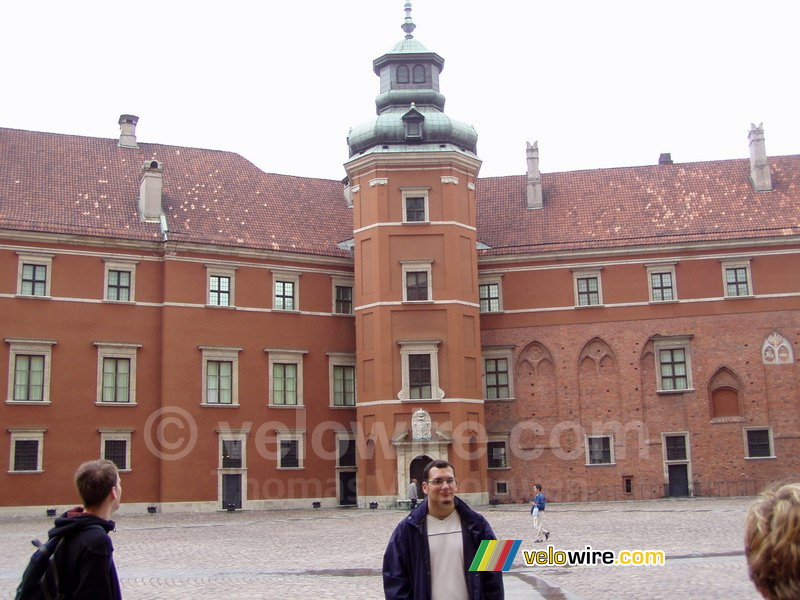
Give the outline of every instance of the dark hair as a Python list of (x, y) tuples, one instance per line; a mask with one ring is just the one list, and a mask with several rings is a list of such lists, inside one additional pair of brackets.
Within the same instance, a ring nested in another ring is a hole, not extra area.
[(119, 474), (116, 464), (109, 460), (103, 459), (85, 462), (78, 467), (74, 477), (75, 484), (84, 506), (88, 508), (100, 506), (106, 499), (119, 480)]
[(438, 459), (439, 460), (434, 460), (427, 464), (424, 469), (422, 477), (423, 481), (427, 482), (429, 473), (431, 469), (436, 468), (443, 469), (448, 468), (452, 469), (455, 477), (455, 470), (452, 464), (446, 460)]
[(533, 487), (540, 491), (542, 490), (542, 485), (539, 483), (535, 483)]

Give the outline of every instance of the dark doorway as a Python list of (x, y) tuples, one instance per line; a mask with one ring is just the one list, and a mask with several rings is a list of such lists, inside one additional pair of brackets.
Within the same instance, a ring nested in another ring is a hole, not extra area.
[(339, 504), (342, 506), (355, 506), (357, 503), (357, 494), (356, 487), (357, 483), (356, 478), (356, 472), (350, 471), (339, 471)]
[(669, 497), (684, 497), (689, 495), (688, 476), (688, 465), (684, 464), (678, 464), (674, 465), (668, 465), (669, 489)]
[(222, 508), (227, 509), (233, 508), (236, 509), (242, 509), (241, 482), (241, 474), (222, 474)]
[(403, 485), (399, 486), (401, 493), (405, 492), (407, 493), (408, 487), (412, 478), (417, 479), (418, 493), (418, 497), (421, 501), (425, 496), (422, 489), (424, 467), (433, 460), (428, 456), (423, 455), (412, 460), (409, 469), (409, 478)]

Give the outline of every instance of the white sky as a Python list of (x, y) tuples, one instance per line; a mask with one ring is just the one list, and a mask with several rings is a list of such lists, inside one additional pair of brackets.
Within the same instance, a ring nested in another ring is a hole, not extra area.
[[(800, 154), (800, 87), (798, 77), (800, 2), (785, 0), (494, 0), (414, 0), (415, 38), (446, 60), (441, 82), (449, 116), (476, 126), (483, 176), (523, 174), (525, 170), (525, 142), (539, 140), (542, 172), (654, 164), (661, 152), (671, 152), (675, 163), (748, 157), (747, 133), (751, 122), (764, 123), (768, 155)], [(0, 12), (0, 126), (110, 138), (119, 136), (118, 117), (124, 112), (139, 115), (138, 141), (236, 151), (267, 172), (336, 179), (344, 177), (343, 163), (348, 159), (345, 138), (350, 127), (374, 117), (379, 84), (371, 63), (403, 38), (404, 0), (226, 0), (164, 0), (160, 2), (109, 0), (22, 0), (4, 3)]]

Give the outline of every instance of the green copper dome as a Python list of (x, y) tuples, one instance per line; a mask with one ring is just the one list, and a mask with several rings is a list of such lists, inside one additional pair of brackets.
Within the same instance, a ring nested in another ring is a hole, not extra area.
[(380, 78), (380, 93), (376, 100), (377, 118), (354, 127), (348, 137), (350, 157), (378, 149), (383, 151), (457, 150), (476, 155), (477, 133), (473, 127), (451, 118), (444, 113), (445, 97), (439, 92), (439, 76), (444, 66), (444, 59), (413, 38), (412, 32), (416, 27), (410, 17), (411, 4), (408, 0), (405, 5), (406, 17), (402, 27), (407, 36), (388, 52), (374, 61), (373, 66), (375, 72)]

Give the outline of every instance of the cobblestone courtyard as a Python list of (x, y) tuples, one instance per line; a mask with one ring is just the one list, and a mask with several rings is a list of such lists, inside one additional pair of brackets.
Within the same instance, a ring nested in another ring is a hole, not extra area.
[[(383, 598), (380, 571), (383, 551), (394, 526), (404, 515), (402, 511), (353, 509), (192, 514), (118, 515), (114, 539), (116, 561), (126, 600), (218, 598), (225, 599), (347, 598), (351, 600)], [(528, 508), (524, 506), (481, 507), (499, 538), (524, 540), (510, 573), (504, 577), (509, 600), (546, 598), (554, 600), (697, 598), (760, 599), (748, 578), (742, 545), (744, 513), (753, 498), (699, 499), (548, 505), (546, 526), (552, 533), (550, 539), (556, 550), (582, 550), (589, 544), (593, 550), (665, 550), (666, 565), (658, 567), (527, 567), (522, 550), (541, 550), (545, 544), (534, 544)], [(52, 521), (49, 517), (0, 517), (0, 598), (12, 598), (20, 575), (33, 549), (30, 539), (44, 536)]]

